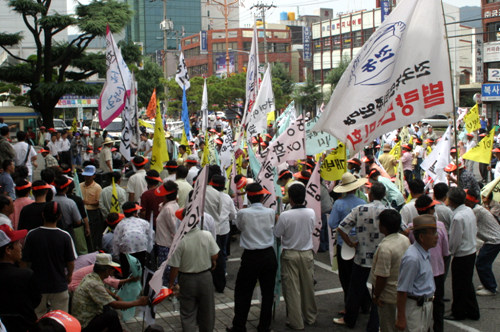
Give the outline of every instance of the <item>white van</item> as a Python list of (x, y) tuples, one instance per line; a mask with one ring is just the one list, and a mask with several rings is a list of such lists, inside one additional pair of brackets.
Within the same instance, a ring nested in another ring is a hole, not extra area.
[(92, 139), (94, 136), (94, 134), (97, 129), (100, 131), (101, 135), (104, 130), (107, 130), (108, 134), (112, 139), (116, 140), (120, 140), (122, 132), (123, 122), (122, 118), (120, 117), (115, 118), (107, 127), (103, 128), (100, 127), (99, 120), (96, 116), (93, 120), (90, 128), (90, 132)]

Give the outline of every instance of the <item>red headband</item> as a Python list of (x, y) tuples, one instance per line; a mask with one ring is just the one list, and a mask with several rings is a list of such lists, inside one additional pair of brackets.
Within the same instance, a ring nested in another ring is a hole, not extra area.
[(425, 211), (434, 206), (438, 204), (440, 204), (440, 202), (435, 200), (433, 200), (428, 206), (420, 207), (416, 207), (417, 211)]
[(145, 157), (142, 163), (135, 163), (132, 159), (132, 163), (136, 166), (142, 166), (146, 165), (149, 160), (146, 158)]
[(16, 186), (15, 189), (18, 190), (23, 190), (31, 187), (32, 185), (32, 183), (28, 181), (28, 183), (24, 185), (20, 186)]
[(72, 180), (68, 178), (66, 183), (60, 186), (59, 185), (59, 189), (63, 189), (71, 184)]
[(192, 159), (186, 159), (186, 161), (184, 162), (189, 163), (196, 163), (199, 161)]
[(237, 189), (240, 189), (244, 187), (245, 186), (247, 182), (247, 178), (245, 177), (243, 177), (236, 183)]
[(259, 191), (255, 192), (247, 191), (247, 195), (250, 196), (260, 195), (267, 194), (271, 194), (267, 189), (263, 188)]
[(35, 191), (45, 189), (49, 189), (53, 188), (48, 184), (46, 184), (44, 185), (36, 186), (32, 187), (32, 190)]
[(155, 180), (159, 182), (163, 182), (163, 179), (162, 181), (161, 177), (146, 176), (146, 178), (153, 180)]
[(466, 196), (466, 200), (468, 200), (475, 203), (479, 203), (479, 199), (476, 198), (468, 194)]
[[(360, 166), (361, 166), (361, 163), (353, 159), (351, 159), (347, 161), (349, 162), (347, 163), (352, 163), (357, 165)], [(367, 160), (369, 159), (367, 158), (366, 158)]]
[(291, 172), (287, 170), (285, 171), (283, 171), (278, 177), (278, 179), (280, 179), (287, 174), (291, 174)]
[(179, 166), (175, 165), (165, 165), (164, 168), (168, 168), (175, 169)]
[(124, 213), (128, 213), (142, 209), (142, 207), (140, 205), (136, 204), (134, 204), (136, 205), (132, 208), (125, 210), (123, 210)]

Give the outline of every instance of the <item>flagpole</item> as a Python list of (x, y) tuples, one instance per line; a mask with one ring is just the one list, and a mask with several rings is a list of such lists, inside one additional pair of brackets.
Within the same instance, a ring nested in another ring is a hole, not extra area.
[[(455, 163), (457, 166), (457, 186), (461, 185), (460, 184), (460, 177), (458, 171), (459, 166), (458, 149), (457, 129), (456, 110), (458, 107), (456, 98), (455, 93), (452, 93), (453, 105), (454, 105), (453, 114), (453, 124), (454, 144), (457, 151), (455, 158)], [(441, 0), (441, 4), (443, 19), (443, 23), (445, 27), (445, 31), (446, 41), (448, 49), (448, 61), (450, 69), (450, 83), (453, 84), (453, 78), (450, 53), (449, 40), (448, 32), (446, 26), (446, 22), (444, 10), (444, 6), (442, 0)], [(456, 93), (458, 93), (458, 88), (455, 84)], [(456, 59), (455, 55), (455, 67), (457, 66)], [(454, 18), (455, 24), (457, 24), (456, 20)], [(456, 49), (455, 54), (456, 56)]]

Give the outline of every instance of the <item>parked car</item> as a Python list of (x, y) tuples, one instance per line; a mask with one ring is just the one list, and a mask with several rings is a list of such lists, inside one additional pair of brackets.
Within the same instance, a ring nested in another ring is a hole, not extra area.
[(64, 130), (68, 130), (72, 128), (66, 124), (62, 119), (53, 119), (53, 121), (54, 129), (60, 132)]
[(91, 124), (90, 131), (91, 137), (94, 137), (94, 134), (97, 128), (101, 133), (105, 130), (106, 130), (108, 134), (112, 139), (116, 140), (120, 140), (122, 132), (122, 130), (123, 122), (121, 117), (116, 117), (107, 127), (103, 128), (100, 128), (100, 126), (98, 118), (94, 118)]
[(446, 115), (438, 114), (439, 115), (434, 115), (427, 118), (425, 118), (421, 120), (424, 125), (431, 125), (432, 127), (439, 128), (446, 128), (450, 124), (450, 120)]

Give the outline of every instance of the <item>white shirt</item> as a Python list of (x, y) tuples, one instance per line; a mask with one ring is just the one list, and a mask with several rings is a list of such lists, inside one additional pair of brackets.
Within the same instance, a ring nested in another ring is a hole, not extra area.
[(68, 151), (69, 150), (71, 145), (70, 144), (69, 140), (61, 138), (55, 142), (58, 152)]
[(494, 170), (494, 179), (497, 179), (500, 175), (500, 159), (498, 162), (497, 160), (496, 166)]
[(312, 235), (315, 225), (315, 213), (313, 209), (307, 208), (301, 208), (297, 209), (293, 209), (283, 212), (280, 216), (274, 230), (274, 235), (277, 237), (281, 237), (283, 249), (290, 249), (302, 251), (310, 250), (313, 248)]
[(273, 209), (264, 207), (262, 203), (253, 203), (247, 208), (238, 211), (235, 223), (236, 227), (241, 231), (240, 240), (240, 246), (245, 249), (253, 250), (258, 249), (265, 249), (273, 246), (274, 240), (273, 230), (274, 228), (275, 212)]
[(6, 224), (10, 226), (11, 228), (13, 227), (12, 222), (10, 218), (4, 214), (0, 213), (0, 225)]
[(403, 224), (406, 226), (414, 221), (412, 220), (419, 215), (415, 207), (415, 204), (416, 198), (415, 198), (411, 200), (411, 201), (404, 205), (400, 212), (402, 219)]
[(192, 166), (189, 170), (187, 175), (186, 180), (192, 187), (193, 184), (193, 179), (198, 175), (199, 171), (199, 170), (196, 166)]
[(417, 145), (414, 150), (414, 154), (418, 157), (416, 158), (423, 158), (424, 156), (424, 154), (425, 150), (423, 146), (419, 145)]
[(453, 220), (450, 227), (449, 236), (449, 247), (450, 253), (456, 257), (461, 257), (473, 254), (476, 250), (476, 244), (477, 224), (476, 217), (472, 209), (463, 204), (453, 210)]
[(58, 155), (58, 149), (56, 145), (57, 144), (52, 141), (50, 141), (47, 145), (48, 149), (49, 147), (50, 153), (51, 155), (55, 157)]
[[(26, 166), (28, 169), (29, 175), (33, 174), (32, 173), (32, 164), (31, 159), (37, 155), (36, 151), (35, 150), (32, 146), (27, 144), (27, 143), (23, 141), (17, 143), (13, 145), (14, 151), (16, 152), (15, 163), (16, 166), (24, 165), (24, 160), (26, 159)], [(26, 155), (28, 151), (28, 146), (30, 149), (29, 155), (27, 159), (26, 158)]]
[(134, 200), (140, 204), (140, 200), (142, 193), (144, 193), (147, 189), (147, 183), (145, 179), (146, 173), (147, 172), (143, 169), (139, 169), (134, 175), (132, 175), (128, 181), (127, 188), (127, 192), (130, 193), (134, 193)]
[(466, 151), (467, 152), (471, 149), (476, 146), (476, 141), (473, 140), (469, 140), (465, 143)]
[(216, 230), (218, 235), (224, 235), (229, 233), (230, 229), (230, 221), (236, 219), (236, 209), (233, 201), (231, 197), (227, 194), (223, 192), (220, 192), (221, 203), (220, 222), (216, 226)]

